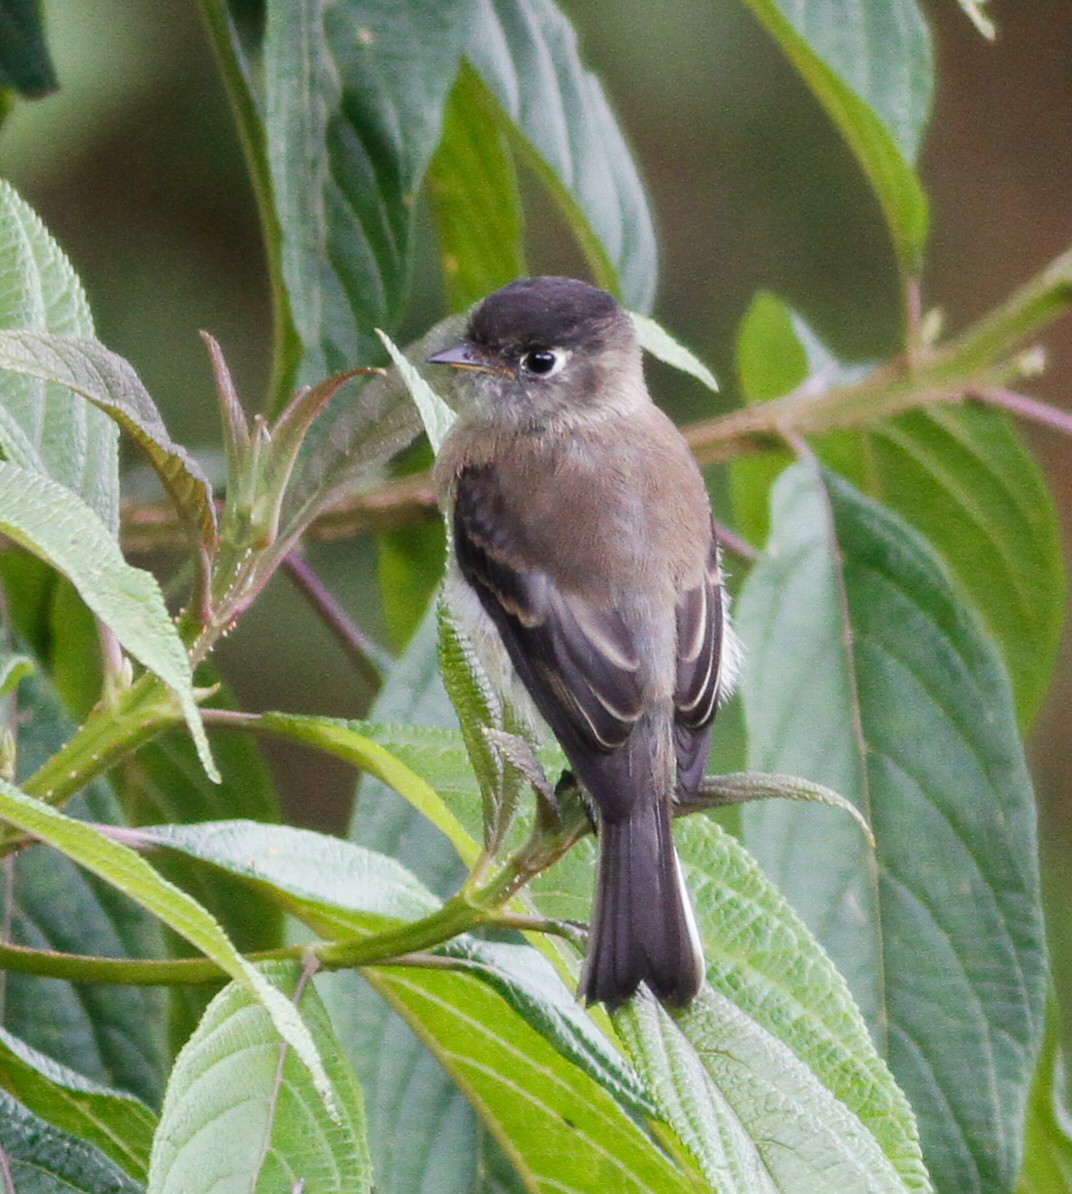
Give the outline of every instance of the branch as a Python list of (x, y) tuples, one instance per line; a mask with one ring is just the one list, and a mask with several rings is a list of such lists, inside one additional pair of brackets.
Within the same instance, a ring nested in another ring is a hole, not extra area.
[[(912, 359), (900, 358), (879, 369), (857, 384), (816, 392), (812, 384), (776, 400), (751, 406), (684, 428), (684, 434), (701, 464), (713, 464), (744, 454), (783, 446), (787, 434), (805, 437), (840, 428), (860, 426), (919, 407), (1008, 391), (1010, 383), (1023, 373), (1022, 361), (1010, 355), (1065, 311), (1072, 301), (1072, 253), (1071, 249), (1054, 260), (1000, 306), (942, 347), (915, 350)], [(436, 518), (435, 497), (429, 474), (417, 474), (389, 482), (368, 493), (358, 494), (316, 518), (305, 533), (314, 540), (348, 537), (367, 530), (389, 529)], [(163, 548), (185, 549), (188, 542), (174, 514), (162, 504), (129, 504), (123, 510), (123, 546), (133, 553)]]
[(358, 670), (370, 680), (374, 688), (378, 689), (382, 684), (384, 675), (394, 663), (391, 656), (366, 635), (329, 592), (315, 571), (298, 551), (292, 551), (283, 558), (283, 566), (298, 590), (325, 624)]

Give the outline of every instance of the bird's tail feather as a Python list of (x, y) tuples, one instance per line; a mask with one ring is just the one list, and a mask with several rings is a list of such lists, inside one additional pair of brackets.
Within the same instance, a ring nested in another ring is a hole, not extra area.
[(600, 828), (600, 859), (587, 955), (579, 994), (589, 1002), (602, 1002), (613, 1008), (628, 999), (643, 981), (661, 1001), (682, 1007), (696, 995), (704, 978), (704, 961), (699, 936), (671, 834), (669, 802), (659, 800), (635, 808), (629, 818), (619, 823), (605, 821)]

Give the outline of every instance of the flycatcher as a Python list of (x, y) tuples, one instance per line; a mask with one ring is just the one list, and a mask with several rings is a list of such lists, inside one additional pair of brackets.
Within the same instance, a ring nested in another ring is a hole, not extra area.
[(556, 736), (590, 801), (600, 846), (597, 887), (580, 993), (588, 1001), (618, 1006), (644, 981), (660, 1000), (682, 1007), (696, 995), (704, 978), (703, 952), (671, 833), (672, 802), (694, 794), (704, 774), (714, 714), (734, 682), (738, 651), (730, 626), (708, 499), (701, 474), (683, 437), (647, 394), (634, 324), (610, 294), (569, 277), (540, 277), (513, 282), (474, 308), (463, 342), (429, 359), (459, 369), (467, 406), (445, 439), (435, 470), (438, 491), (454, 535), (445, 596), (492, 680), (512, 702), (534, 710)]

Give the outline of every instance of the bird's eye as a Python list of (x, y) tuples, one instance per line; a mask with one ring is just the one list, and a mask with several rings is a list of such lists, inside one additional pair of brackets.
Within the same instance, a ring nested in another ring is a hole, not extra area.
[(521, 369), (528, 374), (541, 377), (548, 377), (558, 372), (565, 362), (564, 354), (544, 349), (533, 349), (523, 355), (520, 362)]

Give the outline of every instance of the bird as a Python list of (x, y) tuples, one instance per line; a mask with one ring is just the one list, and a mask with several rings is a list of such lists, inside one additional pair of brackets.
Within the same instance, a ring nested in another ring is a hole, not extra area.
[(436, 490), (449, 528), (450, 554), (444, 584), (444, 598), (497, 691), (559, 741), (588, 806), (599, 840), (596, 888), (578, 996), (614, 1010), (644, 985), (664, 1004), (684, 1008), (705, 981), (703, 947), (671, 832), (674, 803), (695, 796), (703, 778), (715, 713), (734, 685), (740, 653), (730, 620), (717, 538), (703, 477), (680, 431), (650, 398), (634, 321), (610, 293), (574, 278), (539, 276), (513, 281), (472, 308), (462, 341), (430, 357), (428, 363), (452, 367), (452, 387), (462, 409), (440, 448), (434, 470)]

